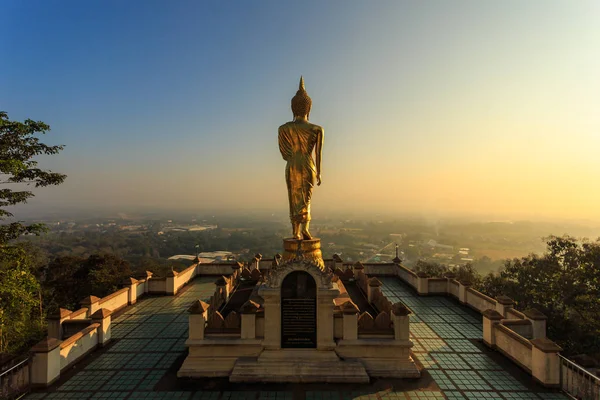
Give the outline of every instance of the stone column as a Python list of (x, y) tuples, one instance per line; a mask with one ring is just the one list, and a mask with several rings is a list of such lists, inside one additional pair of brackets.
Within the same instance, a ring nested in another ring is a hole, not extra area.
[(169, 295), (174, 295), (177, 293), (176, 282), (176, 277), (178, 276), (178, 272), (172, 269), (172, 270), (167, 272), (166, 277), (166, 294)]
[(226, 277), (222, 276), (216, 280), (215, 284), (219, 292), (223, 293), (223, 299), (226, 303), (229, 297), (228, 283), (228, 279)]
[(560, 360), (557, 354), (562, 350), (557, 344), (546, 338), (538, 338), (531, 340), (532, 346), (532, 376), (543, 385), (549, 387), (560, 387)]
[[(337, 297), (340, 292), (337, 288), (330, 289), (317, 289), (317, 350), (331, 350), (335, 348), (336, 344), (334, 341), (334, 316), (333, 318), (334, 304), (333, 299)], [(266, 335), (267, 328), (265, 324), (265, 333)]]
[(354, 279), (357, 280), (358, 280), (359, 273), (362, 272), (364, 273), (364, 267), (362, 263), (360, 262), (356, 262), (353, 267)]
[(459, 281), (459, 300), (462, 304), (466, 304), (467, 302), (467, 289), (471, 286), (471, 282), (462, 280), (464, 281)]
[(507, 318), (507, 312), (508, 310), (513, 308), (514, 304), (513, 300), (507, 296), (501, 295), (496, 298), (496, 311), (498, 311), (505, 318)]
[(60, 376), (60, 372), (61, 368), (60, 363), (60, 348), (61, 340), (54, 338), (47, 338), (34, 346), (31, 350), (33, 357), (30, 372), (30, 378), (32, 386), (37, 387), (47, 387), (56, 381)]
[(204, 338), (205, 327), (208, 315), (208, 311), (209, 305), (201, 300), (196, 300), (188, 310), (189, 314), (189, 332), (188, 336), (190, 340), (203, 340)]
[(80, 301), (80, 305), (84, 308), (88, 308), (87, 315), (89, 317), (99, 309), (99, 300), (101, 299), (95, 296), (89, 296)]
[(256, 314), (260, 306), (252, 300), (248, 300), (242, 307), (240, 311), (241, 315), (241, 339), (256, 339)]
[(128, 304), (132, 305), (136, 303), (137, 301), (137, 290), (138, 280), (134, 278), (130, 277), (124, 281), (123, 286), (129, 288), (128, 299)]
[(532, 335), (533, 339), (539, 339), (546, 338), (546, 325), (547, 317), (542, 313), (536, 309), (532, 308), (524, 311), (523, 313), (526, 317), (532, 324)]
[(53, 338), (60, 339), (62, 340), (63, 333), (62, 324), (66, 319), (67, 321), (72, 313), (69, 309), (60, 308), (58, 312), (52, 314), (47, 318), (48, 330), (48, 337)]
[(482, 313), (483, 317), (483, 339), (484, 343), (489, 347), (495, 347), (495, 332), (496, 326), (504, 317), (499, 313), (496, 310), (488, 309)]
[(421, 272), (417, 272), (417, 291), (419, 295), (426, 295), (429, 293), (428, 290), (428, 282), (429, 274), (428, 276), (425, 272), (419, 271)]
[(394, 330), (394, 336), (395, 340), (401, 340), (403, 341), (410, 340), (410, 324), (409, 319), (410, 311), (403, 303), (399, 302), (392, 305), (392, 314)]
[(347, 300), (341, 307), (343, 314), (343, 340), (354, 340), (358, 339), (358, 316), (359, 310), (353, 302)]
[(333, 269), (339, 268), (341, 271), (343, 267), (343, 261), (341, 257), (337, 254), (334, 254), (333, 257), (334, 264), (334, 268)]
[(382, 286), (382, 282), (378, 279), (375, 277), (371, 277), (373, 278), (368, 279), (367, 290), (367, 299), (370, 304), (373, 300), (373, 294), (377, 288), (381, 287)]
[(455, 274), (451, 272), (448, 272), (443, 276), (447, 278), (447, 287), (446, 291), (450, 296), (451, 290), (452, 280), (455, 279), (456, 275)]
[(231, 266), (232, 270), (232, 277), (235, 281), (233, 282), (238, 282), (240, 278), (242, 269), (243, 269), (243, 264), (240, 262), (233, 262), (235, 263)]
[(151, 271), (145, 271), (146, 273), (146, 277), (145, 288), (144, 293), (147, 293), (149, 290), (149, 280), (152, 278), (153, 274)]
[(105, 346), (111, 339), (111, 317), (112, 311), (105, 308), (101, 308), (91, 315), (92, 322), (101, 324), (98, 330), (98, 343), (100, 347)]
[[(259, 290), (259, 294), (264, 300), (264, 339), (263, 344), (266, 349), (281, 349), (281, 292), (280, 288), (273, 288), (261, 287)], [(317, 321), (317, 329), (319, 329), (319, 324)], [(316, 310), (319, 310), (318, 305)]]
[(262, 259), (262, 255), (260, 253), (256, 253), (253, 260), (253, 264), (254, 268), (252, 269), (256, 269), (260, 270), (260, 260)]

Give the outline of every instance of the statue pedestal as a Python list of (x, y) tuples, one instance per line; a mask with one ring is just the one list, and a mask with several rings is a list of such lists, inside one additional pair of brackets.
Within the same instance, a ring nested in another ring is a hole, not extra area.
[(321, 270), (325, 270), (324, 262), (322, 256), (320, 239), (316, 238), (308, 240), (299, 240), (290, 238), (283, 240), (284, 250), (282, 257), (282, 262), (293, 261), (309, 261), (318, 265)]

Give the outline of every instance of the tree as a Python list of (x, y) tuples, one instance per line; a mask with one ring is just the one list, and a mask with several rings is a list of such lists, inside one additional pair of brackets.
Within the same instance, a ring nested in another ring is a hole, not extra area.
[[(29, 341), (36, 338), (43, 330), (43, 311), (41, 307), (41, 293), (39, 283), (34, 273), (35, 269), (34, 262), (23, 243), (9, 243), (25, 233), (39, 234), (45, 230), (42, 224), (25, 225), (19, 221), (0, 225), (0, 351), (17, 351), (27, 345)], [(14, 216), (4, 208), (26, 202), (35, 195), (29, 190), (22, 190), (26, 186), (42, 187), (61, 184), (66, 179), (65, 175), (40, 169), (35, 157), (41, 155), (52, 155), (60, 152), (64, 146), (51, 146), (41, 143), (37, 135), (45, 133), (51, 129), (47, 124), (28, 119), (23, 122), (10, 121), (6, 112), (0, 110), (0, 183), (14, 188), (17, 184), (16, 190), (7, 187), (0, 189), (0, 221)]]
[(534, 254), (519, 259), (507, 260), (503, 269), (499, 275), (489, 274), (482, 283), (481, 290), (490, 296), (506, 295), (514, 299), (520, 309), (537, 308), (548, 316), (548, 336), (564, 348), (567, 354), (586, 352), (591, 354), (600, 352), (600, 298), (600, 239), (593, 242), (584, 239), (581, 243), (571, 236), (558, 237), (552, 236), (546, 239), (547, 251), (542, 256)]
[(32, 272), (30, 254), (25, 246), (16, 246), (0, 246), (0, 353), (15, 351), (30, 343), (30, 341), (40, 337), (43, 329), (43, 317), (40, 298), (40, 284)]
[[(43, 187), (60, 184), (65, 180), (66, 175), (50, 171), (46, 171), (37, 167), (38, 163), (34, 158), (39, 155), (53, 155), (60, 152), (65, 146), (49, 146), (41, 142), (36, 134), (44, 134), (51, 129), (47, 124), (40, 121), (35, 121), (28, 119), (23, 122), (10, 121), (6, 112), (0, 110), (0, 174), (2, 174), (2, 184), (25, 184), (26, 186)], [(18, 221), (0, 226), (0, 246), (16, 238), (25, 233), (33, 233), (38, 234), (44, 230), (43, 225), (39, 224), (24, 225)], [(29, 190), (15, 190), (3, 187), (0, 191), (0, 207), (5, 207), (28, 202), (26, 201), (35, 195)], [(0, 219), (5, 219), (13, 216), (6, 209), (0, 208)]]

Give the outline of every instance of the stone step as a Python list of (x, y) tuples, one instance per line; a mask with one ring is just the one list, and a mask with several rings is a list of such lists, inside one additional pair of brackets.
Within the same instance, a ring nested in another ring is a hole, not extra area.
[[(230, 382), (286, 382), (307, 383), (316, 382), (339, 383), (369, 383), (369, 377), (363, 365), (357, 361), (340, 361), (333, 352), (317, 352), (312, 354), (319, 359), (310, 359), (306, 353), (298, 352), (299, 357), (291, 358), (289, 350), (264, 352), (257, 359), (247, 358), (241, 358), (237, 360), (230, 376)], [(333, 353), (334, 359), (326, 353)], [(283, 353), (278, 355), (273, 353)]]
[(335, 351), (324, 351), (313, 349), (282, 349), (280, 350), (266, 350), (262, 352), (258, 358), (259, 362), (271, 360), (280, 360), (325, 361), (335, 362), (340, 360)]

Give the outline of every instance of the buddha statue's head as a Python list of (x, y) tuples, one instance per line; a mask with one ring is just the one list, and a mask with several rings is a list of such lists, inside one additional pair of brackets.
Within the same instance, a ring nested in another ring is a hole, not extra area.
[(296, 94), (291, 101), (291, 107), (294, 117), (304, 117), (306, 114), (307, 120), (310, 113), (312, 102), (305, 89), (304, 84), (303, 77), (301, 77), (299, 85), (299, 89)]

